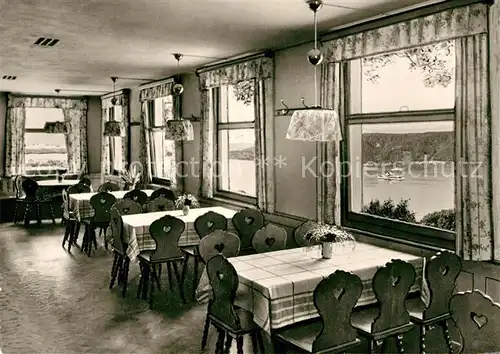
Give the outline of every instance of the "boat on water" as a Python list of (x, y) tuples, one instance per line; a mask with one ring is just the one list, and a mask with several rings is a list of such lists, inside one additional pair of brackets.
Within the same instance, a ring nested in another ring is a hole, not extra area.
[(397, 174), (394, 172), (402, 172), (398, 169), (399, 170), (392, 169), (392, 170), (385, 173), (386, 174), (381, 174), (377, 175), (377, 179), (381, 180), (390, 181), (401, 181), (405, 179), (401, 174)]

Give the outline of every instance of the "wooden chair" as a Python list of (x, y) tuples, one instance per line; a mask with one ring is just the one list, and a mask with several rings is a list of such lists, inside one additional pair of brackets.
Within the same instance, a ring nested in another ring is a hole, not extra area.
[(461, 352), (466, 354), (485, 353), (498, 353), (500, 349), (500, 304), (493, 302), (491, 298), (477, 289), (472, 291), (464, 292), (453, 295), (450, 301), (450, 309), (452, 318), (458, 326), (463, 338), (463, 346)]
[(409, 263), (399, 260), (393, 260), (377, 270), (372, 281), (372, 287), (378, 302), (378, 308), (374, 308), (354, 312), (352, 318), (352, 323), (355, 328), (359, 330), (361, 334), (370, 340), (370, 350), (373, 354), (376, 345), (382, 344), (384, 340), (390, 337), (397, 337), (396, 345), (400, 354), (404, 353), (403, 342), (404, 334), (414, 328), (415, 325), (410, 321), (410, 317), (405, 305), (406, 298), (409, 293), (411, 287), (414, 283), (416, 275), (414, 267)]
[[(212, 257), (222, 254), (226, 258), (234, 257), (237, 256), (240, 250), (240, 239), (233, 233), (221, 230), (217, 230), (201, 239), (198, 247), (200, 256), (205, 265)], [(204, 348), (207, 340), (210, 323), (210, 320), (207, 314), (202, 340), (202, 348)], [(183, 278), (185, 277), (186, 265), (183, 271)], [(197, 279), (197, 271), (195, 267), (195, 279)]]
[(162, 196), (160, 196), (153, 199), (152, 198), (150, 202), (146, 204), (145, 208), (148, 213), (151, 212), (155, 212), (168, 211), (175, 210), (175, 204), (173, 201)]
[(111, 272), (110, 289), (112, 289), (118, 276), (118, 283), (123, 285), (122, 296), (125, 297), (128, 283), (128, 275), (130, 263), (130, 260), (126, 253), (128, 246), (123, 239), (123, 230), (122, 215), (142, 214), (142, 206), (129, 199), (124, 199), (114, 204), (110, 211), (110, 225), (112, 232), (112, 249), (114, 254), (114, 258)]
[[(200, 239), (218, 230), (225, 231), (228, 225), (228, 221), (225, 216), (212, 211), (209, 211), (204, 214), (197, 217), (194, 223), (194, 227)], [(192, 247), (182, 247), (182, 249), (185, 253), (184, 264), (182, 275), (183, 282), (185, 278), (190, 257), (194, 258), (194, 263), (193, 292), (195, 292), (198, 280), (198, 269), (201, 258), (199, 251), (198, 246)]]
[(78, 183), (86, 186), (90, 188), (90, 190), (92, 186), (91, 179), (88, 177), (82, 177), (79, 181)]
[(252, 244), (252, 239), (255, 233), (265, 225), (265, 219), (263, 214), (260, 210), (251, 208), (244, 208), (235, 214), (232, 219), (232, 223), (237, 231), (241, 241), (241, 249), (251, 248)]
[(351, 326), (351, 316), (353, 309), (361, 295), (363, 286), (360, 278), (353, 274), (341, 270), (337, 270), (319, 283), (315, 289), (313, 297), (315, 306), (320, 316), (320, 320), (305, 324), (298, 323), (275, 333), (275, 353), (285, 353), (283, 344), (285, 343), (308, 353), (336, 353), (348, 351), (357, 347), (361, 342), (357, 335), (357, 330)]
[(71, 246), (76, 243), (80, 229), (80, 223), (74, 216), (72, 212), (69, 207), (69, 195), (71, 194), (86, 193), (90, 192), (90, 187), (83, 184), (77, 184), (69, 187), (67, 190), (62, 189), (62, 196), (63, 202), (62, 206), (63, 212), (63, 218), (65, 221), (66, 228), (62, 243), (62, 247), (66, 246), (65, 245), (66, 241), (68, 241), (68, 252), (71, 252)]
[[(243, 354), (243, 336), (247, 334), (251, 336), (253, 347), (255, 353), (263, 352), (263, 347), (260, 329), (254, 322), (252, 313), (240, 308), (235, 308), (234, 303), (239, 282), (237, 272), (228, 260), (220, 254), (211, 258), (207, 264), (207, 273), (213, 290), (214, 298), (208, 306), (207, 320), (217, 328), (219, 334), (216, 349), (216, 353), (229, 353), (233, 339), (236, 339), (238, 353)], [(206, 345), (206, 338), (203, 339), (202, 350)], [(225, 349), (224, 351), (224, 342), (226, 336)]]
[(148, 203), (149, 199), (147, 195), (144, 191), (136, 189), (135, 189), (128, 192), (124, 195), (123, 199), (130, 199), (139, 204), (142, 206), (146, 205)]
[(151, 201), (154, 200), (160, 196), (170, 200), (174, 203), (176, 199), (175, 194), (173, 191), (166, 188), (160, 188), (156, 190), (151, 194), (150, 199)]
[(18, 202), (24, 205), (25, 210), (24, 221), (25, 226), (29, 225), (30, 221), (30, 213), (33, 206), (36, 208), (37, 225), (40, 226), (42, 218), (41, 211), (41, 205), (48, 205), (50, 211), (53, 224), (56, 224), (55, 219), (55, 214), (52, 205), (52, 200), (51, 195), (43, 193), (46, 191), (42, 188), (40, 188), (37, 182), (31, 178), (24, 178), (21, 183), (22, 188), (26, 197), (16, 200)]
[(317, 226), (317, 223), (310, 221), (306, 221), (294, 229), (293, 234), (293, 238), (298, 247), (303, 247), (312, 246), (313, 244), (309, 242), (306, 238), (306, 236), (313, 228)]
[(425, 342), (426, 331), (433, 326), (438, 325), (442, 326), (445, 339), (449, 354), (453, 354), (453, 350), (452, 343), (449, 332), (448, 321), (451, 317), (449, 306), (449, 302), (452, 296), (455, 286), (455, 282), (461, 270), (462, 266), (460, 257), (454, 253), (447, 251), (443, 251), (430, 258), (425, 267), (425, 279), (429, 289), (430, 297), (429, 305), (424, 304), (420, 298), (413, 299), (407, 302), (406, 305), (412, 321), (420, 327), (420, 349), (422, 354), (424, 354), (426, 349)]
[(90, 203), (94, 210), (94, 216), (89, 220), (84, 220), (85, 225), (86, 227), (81, 249), (82, 252), (86, 252), (89, 257), (91, 256), (92, 243), (97, 250), (97, 243), (95, 229), (98, 228), (106, 230), (109, 226), (110, 220), (110, 209), (116, 203), (116, 198), (111, 194), (104, 192), (99, 192), (91, 197)]
[(256, 232), (252, 239), (252, 246), (254, 250), (258, 253), (262, 253), (266, 252), (282, 250), (286, 248), (287, 238), (287, 233), (285, 229), (276, 225), (272, 224), (268, 224)]
[(102, 184), (101, 184), (98, 189), (98, 192), (106, 192), (108, 193), (116, 191), (120, 191), (120, 186), (119, 188), (118, 184), (111, 182), (106, 182)]
[(168, 272), (171, 291), (173, 291), (173, 280), (171, 267), (172, 265), (179, 285), (181, 298), (184, 303), (185, 300), (182, 284), (177, 265), (177, 262), (183, 260), (183, 253), (178, 245), (178, 241), (185, 229), (185, 223), (181, 220), (170, 215), (167, 215), (155, 221), (150, 225), (149, 231), (156, 244), (156, 249), (153, 251), (144, 251), (139, 254), (139, 258), (141, 273), (137, 297), (140, 298), (141, 294), (145, 300), (147, 297), (148, 287), (150, 288), (149, 299), (150, 309), (153, 305), (154, 282), (156, 282), (159, 291), (161, 291), (160, 279), (156, 270), (156, 266), (166, 262)]

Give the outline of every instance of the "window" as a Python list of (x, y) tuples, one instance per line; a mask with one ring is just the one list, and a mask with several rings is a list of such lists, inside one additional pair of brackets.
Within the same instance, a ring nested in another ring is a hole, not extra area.
[(344, 199), (345, 223), (350, 226), (381, 234), (415, 240), (445, 247), (449, 246), (454, 238), (455, 220), (455, 183), (454, 179), (455, 149), (454, 126), (455, 84), (454, 78), (455, 58), (453, 42), (449, 41), (428, 46), (354, 60), (349, 63), (349, 111), (346, 115), (348, 134), (343, 166)]
[[(123, 137), (109, 137), (110, 141), (109, 146), (110, 165), (110, 169), (111, 173), (117, 175), (122, 172), (124, 167), (123, 164)], [(108, 119), (110, 121), (122, 121), (122, 106), (112, 106), (108, 111), (109, 116)]]
[(214, 89), (215, 105), (214, 110), (217, 121), (217, 149), (216, 154), (217, 158), (216, 171), (216, 193), (223, 194), (237, 198), (243, 196), (243, 200), (256, 199), (256, 177), (255, 146), (256, 140), (255, 133), (256, 105), (254, 99), (255, 81), (244, 81), (235, 85), (225, 85)]
[(64, 121), (64, 116), (61, 108), (26, 108), (25, 137), (25, 156), (26, 174), (31, 175), (55, 174), (57, 170), (66, 170), (68, 167), (68, 155), (65, 134), (46, 133), (42, 132), (46, 122)]
[(152, 170), (153, 183), (168, 184), (175, 180), (176, 167), (175, 152), (175, 141), (165, 140), (165, 121), (174, 118), (173, 113), (173, 96), (167, 96), (148, 101), (148, 113), (150, 132), (150, 158)]

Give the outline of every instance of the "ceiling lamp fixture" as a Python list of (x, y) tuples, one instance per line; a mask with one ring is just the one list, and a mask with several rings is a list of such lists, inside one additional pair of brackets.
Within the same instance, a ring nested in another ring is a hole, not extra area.
[(113, 82), (113, 98), (111, 100), (112, 105), (116, 105), (117, 103), (116, 93), (115, 89), (115, 85), (117, 78), (118, 77), (111, 77), (111, 79)]
[[(183, 85), (179, 83), (175, 83), (172, 89), (174, 96), (174, 103), (176, 107), (174, 111), (174, 119), (167, 121), (165, 136), (165, 140), (186, 141), (190, 141), (194, 140), (194, 133), (192, 123), (188, 120), (176, 116), (180, 114), (180, 95), (183, 93), (184, 89)], [(177, 71), (180, 73), (179, 62), (183, 55), (179, 53), (174, 53), (174, 57), (177, 61)]]
[(312, 141), (320, 142), (325, 141), (338, 141), (342, 140), (341, 132), (337, 112), (330, 109), (324, 109), (318, 105), (317, 80), (316, 70), (323, 60), (323, 55), (318, 48), (317, 41), (317, 11), (323, 6), (323, 0), (305, 0), (314, 14), (314, 28), (315, 36), (313, 49), (309, 50), (308, 55), (308, 62), (314, 66), (314, 96), (315, 106), (302, 109), (298, 109), (294, 110), (287, 133), (287, 139), (295, 140)]

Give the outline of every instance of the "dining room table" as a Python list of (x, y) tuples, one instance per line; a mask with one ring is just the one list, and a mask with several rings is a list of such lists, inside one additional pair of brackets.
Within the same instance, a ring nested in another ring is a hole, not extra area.
[(128, 244), (127, 255), (132, 262), (136, 262), (140, 252), (146, 251), (155, 250), (156, 244), (149, 232), (150, 225), (156, 220), (164, 216), (169, 215), (173, 216), (181, 220), (185, 223), (185, 227), (184, 231), (179, 239), (178, 243), (179, 247), (196, 246), (199, 244), (200, 238), (194, 226), (195, 220), (200, 216), (210, 211), (218, 213), (224, 216), (228, 221), (227, 231), (232, 232), (236, 232), (232, 222), (232, 218), (237, 211), (227, 208), (219, 206), (212, 206), (214, 207), (191, 208), (186, 216), (182, 210), (164, 211), (141, 214), (127, 215), (122, 215), (123, 229), (123, 234), (124, 242)]
[[(90, 193), (77, 193), (69, 195), (69, 209), (73, 214), (78, 221), (79, 221), (93, 217), (94, 213), (94, 210), (90, 203), (90, 199), (98, 192), (92, 192)], [(122, 200), (128, 191), (116, 191), (108, 193), (111, 194), (115, 197), (117, 201)], [(153, 193), (154, 189), (145, 189), (144, 192), (149, 196)]]
[[(416, 273), (416, 279), (410, 291), (417, 292), (421, 289), (424, 260), (422, 256), (415, 255), (359, 242), (336, 243), (333, 252), (333, 256), (329, 259), (322, 258), (316, 246), (296, 248), (278, 251), (234, 257), (228, 259), (238, 274), (239, 284), (236, 295), (235, 305), (251, 312), (255, 323), (259, 326), (269, 335), (274, 330), (303, 321), (319, 317), (313, 301), (313, 293), (320, 281), (339, 269), (352, 273), (360, 277), (363, 285), (362, 293), (356, 305), (357, 307), (376, 303), (376, 298), (372, 288), (372, 280), (377, 269), (394, 259), (399, 259), (410, 263), (414, 266)], [(199, 302), (206, 302), (211, 298), (212, 292), (208, 276), (205, 269), (201, 276), (196, 292), (196, 297)]]

